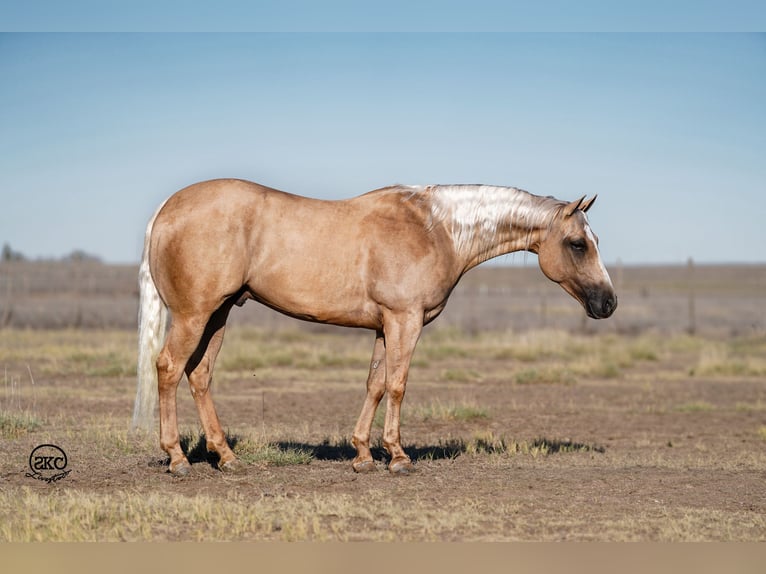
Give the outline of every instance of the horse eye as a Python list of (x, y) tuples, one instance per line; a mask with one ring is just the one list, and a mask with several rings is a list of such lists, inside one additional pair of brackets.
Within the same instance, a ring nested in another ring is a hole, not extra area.
[(584, 252), (586, 249), (586, 243), (584, 240), (578, 239), (570, 241), (570, 246), (573, 251), (580, 252)]

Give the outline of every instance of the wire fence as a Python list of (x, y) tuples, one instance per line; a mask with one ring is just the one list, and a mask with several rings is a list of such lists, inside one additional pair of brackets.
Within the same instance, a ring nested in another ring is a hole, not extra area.
[[(624, 266), (618, 263), (609, 269), (619, 298), (619, 307), (610, 319), (599, 321), (588, 320), (580, 306), (559, 287), (545, 278), (536, 266), (483, 266), (469, 272), (456, 287), (445, 310), (430, 328), (451, 327), (471, 332), (488, 331), (556, 329), (574, 332), (633, 334), (651, 330), (728, 336), (766, 332), (766, 265), (697, 265), (690, 260), (678, 265), (654, 266)], [(0, 262), (0, 328), (64, 329), (69, 328), (88, 328), (135, 329), (138, 308), (137, 266), (104, 264), (89, 261), (53, 262)], [(229, 324), (255, 326), (265, 329), (333, 330), (337, 328), (297, 321), (251, 301), (241, 309), (234, 308)]]

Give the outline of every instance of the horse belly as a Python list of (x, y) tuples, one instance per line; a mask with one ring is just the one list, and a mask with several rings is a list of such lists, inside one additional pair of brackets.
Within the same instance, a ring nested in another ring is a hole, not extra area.
[(325, 270), (316, 270), (310, 263), (302, 264), (286, 256), (277, 267), (255, 269), (247, 285), (253, 299), (289, 316), (309, 321), (345, 326), (377, 329), (381, 326), (379, 307), (367, 296), (365, 286), (358, 280), (347, 274)]

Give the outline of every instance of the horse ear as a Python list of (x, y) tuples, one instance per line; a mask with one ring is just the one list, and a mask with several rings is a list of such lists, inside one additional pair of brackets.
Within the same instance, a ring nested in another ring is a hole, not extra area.
[(584, 201), (580, 207), (580, 209), (584, 212), (586, 212), (591, 208), (595, 201), (598, 196), (596, 193), (590, 200)]
[(564, 214), (567, 218), (576, 212), (580, 207), (582, 203), (586, 196), (583, 196), (577, 200), (573, 201), (566, 205), (564, 209)]

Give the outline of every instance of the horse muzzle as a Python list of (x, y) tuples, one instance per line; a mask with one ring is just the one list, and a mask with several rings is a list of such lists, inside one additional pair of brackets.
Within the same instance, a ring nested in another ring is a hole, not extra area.
[(585, 300), (584, 307), (588, 316), (594, 319), (602, 319), (610, 317), (614, 313), (618, 303), (616, 295), (612, 289), (600, 289), (588, 292)]

